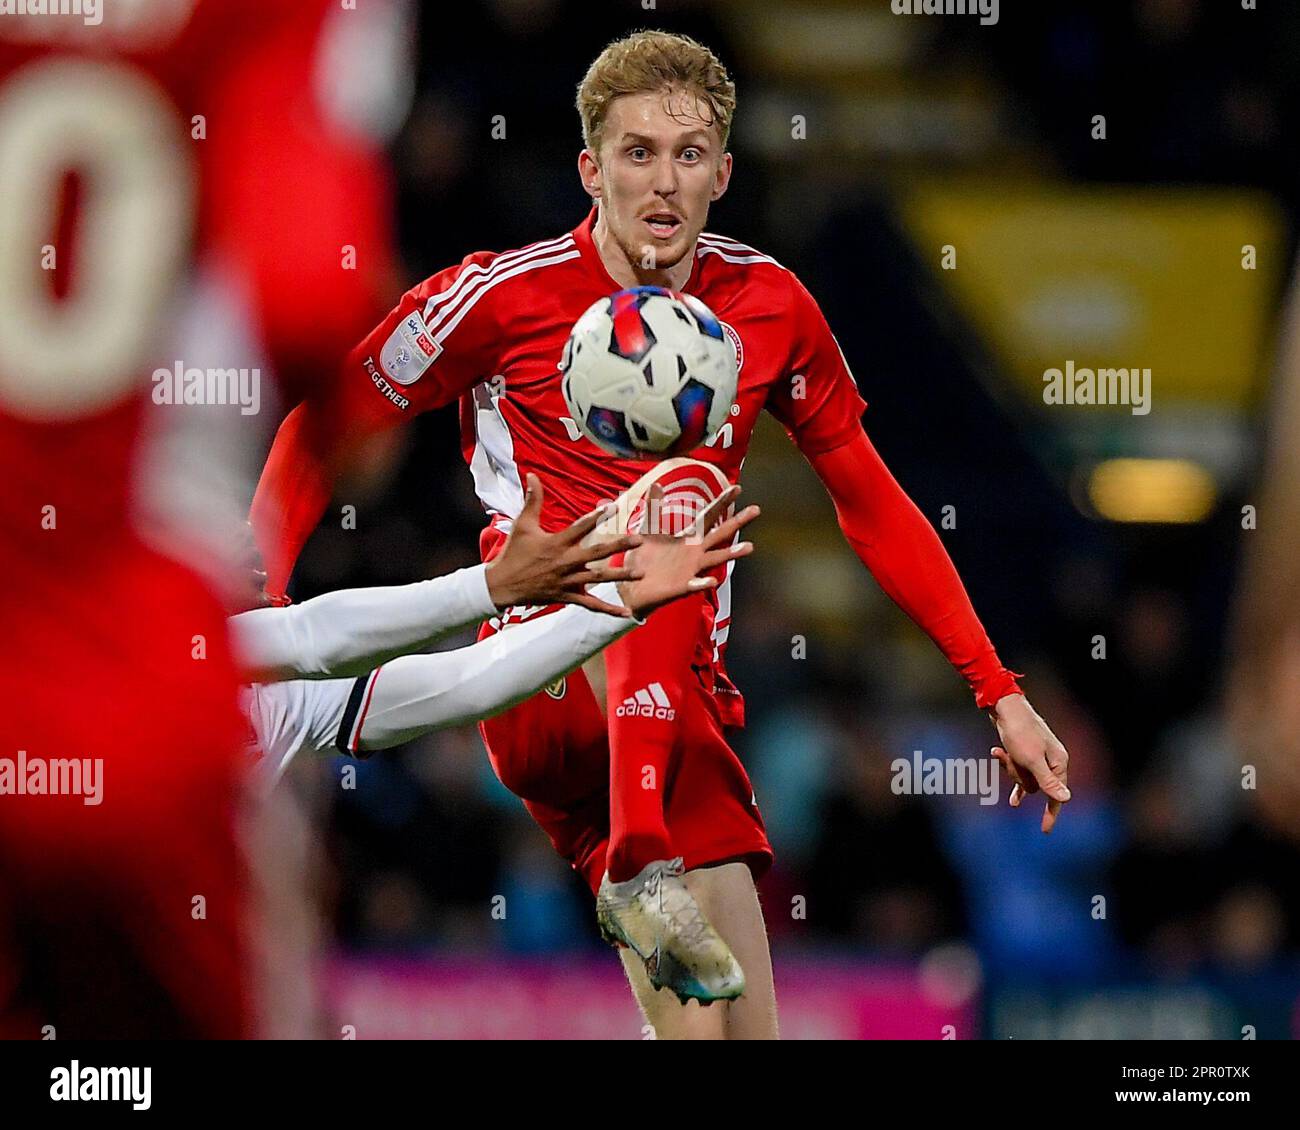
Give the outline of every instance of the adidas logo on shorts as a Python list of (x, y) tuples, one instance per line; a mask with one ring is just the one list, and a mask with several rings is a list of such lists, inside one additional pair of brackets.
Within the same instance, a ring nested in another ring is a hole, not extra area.
[(671, 721), (675, 719), (676, 712), (659, 682), (654, 682), (625, 699), (615, 712), (617, 717), (640, 717)]

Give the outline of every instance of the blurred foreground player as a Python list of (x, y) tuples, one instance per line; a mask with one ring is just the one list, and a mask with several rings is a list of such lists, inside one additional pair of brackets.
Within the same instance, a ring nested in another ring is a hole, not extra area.
[[(930, 635), (995, 720), (1002, 742), (995, 752), (1015, 777), (1014, 805), (1025, 789), (1047, 791), (1046, 832), (1067, 799), (1065, 750), (1028, 703), (989, 640), (937, 535), (885, 467), (859, 421), (865, 405), (816, 301), (791, 272), (750, 246), (703, 231), (711, 204), (725, 193), (733, 165), (726, 148), (736, 91), (717, 57), (687, 37), (643, 31), (610, 45), (592, 65), (577, 94), (584, 137), (578, 172), (594, 207), (569, 233), (506, 253), (478, 252), (415, 287), (349, 357), (341, 383), (351, 393), (341, 425), (353, 441), (460, 397), (464, 453), (489, 520), (480, 542), (485, 561), (497, 553), (522, 504), (521, 477), (534, 471), (561, 507), (552, 517), (558, 523), (620, 496), (630, 516), (650, 479), (679, 470), (611, 457), (584, 437), (567, 416), (557, 365), (573, 323), (595, 300), (634, 285), (658, 285), (699, 297), (722, 322), (737, 351), (739, 389), (733, 416), (711, 443), (690, 454), (717, 469), (718, 485), (688, 471), (683, 481), (661, 480), (666, 495), (708, 493), (738, 479), (753, 427), (764, 408), (779, 420), (828, 488), (847, 540), (890, 596)], [(568, 680), (562, 696), (537, 696), (481, 726), (493, 767), (599, 896), (601, 930), (641, 958), (627, 964), (634, 990), (660, 1035), (775, 1036), (776, 1016), (765, 930), (754, 885), (772, 857), (747, 774), (726, 739), (725, 728), (743, 724), (743, 700), (725, 674), (724, 653), (731, 625), (729, 585), (713, 593), (658, 611), (639, 632), (606, 648), (600, 665)], [(293, 561), (328, 501), (333, 467), (311, 461), (298, 439), (310, 417), (297, 413), (281, 429), (259, 487), (253, 513), (273, 586), (284, 585)], [(654, 991), (666, 986), (679, 996), (730, 1002), (705, 1014)], [(661, 960), (670, 947), (686, 964)]]
[[(337, 131), (313, 102), (313, 76), (335, 7), (326, 0), (116, 0), (76, 13), (0, 17), (0, 474), (0, 620), (6, 631), (0, 666), (7, 702), (0, 736), (0, 1035), (16, 1038), (238, 1037), (256, 1033), (247, 865), (237, 830), (246, 767), (224, 608), (207, 581), (147, 543), (140, 515), (143, 435), (158, 409), (150, 396), (150, 372), (189, 356), (181, 325), (198, 325), (226, 364), (247, 364), (246, 346), (292, 378), (295, 357), (316, 368), (372, 309), (374, 279), (337, 271), (340, 244), (378, 245), (384, 232), (383, 184), (373, 152)], [(292, 264), (318, 285), (310, 311), (287, 307), (277, 275)], [(316, 196), (300, 202), (298, 187), (309, 173)]]

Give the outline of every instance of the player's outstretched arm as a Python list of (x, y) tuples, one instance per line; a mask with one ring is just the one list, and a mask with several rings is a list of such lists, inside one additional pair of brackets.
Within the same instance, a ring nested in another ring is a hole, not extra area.
[(933, 527), (897, 483), (863, 430), (851, 442), (807, 457), (832, 497), (844, 536), (884, 590), (932, 639), (971, 686), (978, 706), (989, 710), (1003, 743), (993, 752), (1013, 776), (1012, 804), (1018, 806), (1025, 793), (1042, 789), (1050, 800), (1042, 822), (1043, 832), (1051, 831), (1062, 803), (1071, 797), (1066, 783), (1068, 756), (1064, 747), (1026, 700), (1011, 671), (1003, 666), (974, 610), (953, 563)]
[(374, 674), (364, 696), (359, 697), (359, 716), (346, 726), (353, 749), (376, 750), (399, 744), (440, 727), (479, 721), (527, 699), (636, 627), (655, 609), (715, 585), (717, 579), (706, 574), (753, 551), (752, 543), (730, 544), (737, 533), (759, 515), (755, 506), (721, 522), (721, 515), (736, 495), (730, 491), (724, 506), (710, 507), (694, 537), (648, 536), (635, 550), (638, 577), (618, 583), (603, 582), (592, 592), (602, 604), (616, 606), (621, 600), (631, 616), (614, 617), (583, 607), (570, 608), (509, 628), (464, 649), (431, 655), (409, 655), (392, 661)]
[[(530, 475), (530, 498), (496, 561), (416, 584), (344, 590), (320, 596), (297, 606), (253, 609), (231, 618), (232, 633), (246, 676), (253, 682), (347, 677), (363, 674), (396, 657), (418, 651), (450, 633), (479, 623), (513, 604), (573, 603), (623, 619), (633, 614), (623, 604), (611, 604), (586, 591), (593, 582), (635, 580), (645, 576), (641, 564), (612, 567), (601, 560), (640, 545), (639, 536), (620, 536), (583, 548), (580, 543), (605, 514), (597, 509), (555, 534), (544, 533), (537, 522), (542, 500), (540, 484)], [(655, 572), (660, 579), (668, 572), (662, 564)]]
[[(750, 551), (748, 544), (730, 548), (732, 537), (759, 513), (755, 506), (724, 522), (723, 515), (740, 491), (734, 487), (699, 516), (688, 538), (624, 535), (583, 547), (582, 541), (604, 516), (604, 510), (594, 511), (554, 534), (543, 533), (537, 521), (543, 499), (540, 484), (529, 475), (530, 496), (501, 554), (491, 563), (411, 585), (341, 590), (289, 608), (256, 608), (231, 618), (232, 633), (246, 675), (252, 682), (338, 678), (364, 674), (395, 657), (423, 649), (449, 633), (477, 624), (513, 604), (572, 603), (616, 618), (644, 617), (657, 607), (716, 583), (701, 574)], [(605, 600), (586, 590), (594, 582), (621, 582), (621, 602)], [(630, 550), (622, 567), (608, 564), (608, 557)]]

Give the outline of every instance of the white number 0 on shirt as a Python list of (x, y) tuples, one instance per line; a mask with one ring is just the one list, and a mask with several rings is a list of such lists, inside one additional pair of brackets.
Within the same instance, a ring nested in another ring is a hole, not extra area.
[[(194, 172), (179, 114), (149, 78), (115, 62), (39, 61), (15, 73), (0, 89), (0, 364), (0, 402), (13, 414), (56, 420), (88, 414), (119, 399), (142, 372), (188, 248), (194, 213)], [(53, 237), (64, 180), (71, 170), (83, 176), (73, 286), (62, 300), (54, 296), (49, 272), (42, 269), (43, 245)]]

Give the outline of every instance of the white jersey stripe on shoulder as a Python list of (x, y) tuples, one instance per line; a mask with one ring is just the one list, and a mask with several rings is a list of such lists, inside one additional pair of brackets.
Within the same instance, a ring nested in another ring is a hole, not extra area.
[(548, 240), (538, 242), (522, 248), (509, 250), (499, 254), (487, 264), (472, 264), (459, 274), (450, 286), (438, 294), (431, 296), (430, 301), (435, 307), (451, 300), (457, 292), (475, 278), (528, 256), (542, 253), (560, 246), (572, 240), (571, 232)]
[(699, 239), (722, 244), (727, 244), (739, 249), (753, 251), (757, 250), (751, 246), (747, 245), (731, 237), (727, 237), (716, 233), (704, 231), (700, 233)]
[(706, 249), (711, 250), (715, 253), (754, 256), (758, 257), (755, 261), (768, 261), (786, 270), (778, 261), (750, 246), (730, 238), (716, 235), (704, 231), (699, 237), (697, 255), (705, 253)]
[(699, 241), (737, 252), (751, 254), (766, 254), (751, 246), (737, 240), (707, 232), (702, 232), (699, 237)]
[(539, 260), (550, 254), (573, 247), (572, 239), (552, 247), (540, 248), (525, 255), (520, 253), (503, 262), (504, 257), (500, 258), (485, 270), (480, 268), (476, 274), (456, 296), (445, 303), (431, 320), (425, 319), (429, 330), (433, 332), (450, 318), (455, 310), (484, 289), (494, 280), (518, 265)]
[(769, 263), (785, 269), (780, 263), (768, 256), (760, 254), (740, 255), (730, 254), (718, 247), (705, 245), (700, 247), (697, 252), (697, 257), (701, 257), (707, 254), (719, 255), (724, 261), (739, 264), (762, 263)]
[(462, 271), (447, 289), (429, 298), (424, 309), (424, 319), (429, 325), (429, 319), (437, 308), (453, 304), (478, 281), (523, 259), (542, 255), (572, 243), (572, 236), (568, 234), (551, 240), (541, 242), (519, 250), (503, 253), (487, 265), (473, 264)]
[[(522, 273), (580, 257), (582, 252), (575, 247), (571, 250), (539, 259), (530, 259), (519, 263), (509, 269), (494, 275), (480, 288), (459, 306), (451, 320), (446, 322), (434, 335), (434, 341), (440, 345), (485, 293), (498, 284)], [(445, 317), (451, 311), (445, 311), (439, 318)]]
[(519, 250), (503, 253), (487, 265), (475, 264), (463, 270), (452, 285), (446, 290), (431, 297), (426, 304), (424, 315), (426, 322), (430, 329), (447, 316), (453, 306), (485, 279), (519, 262), (538, 257), (572, 245), (572, 235), (566, 235)]

